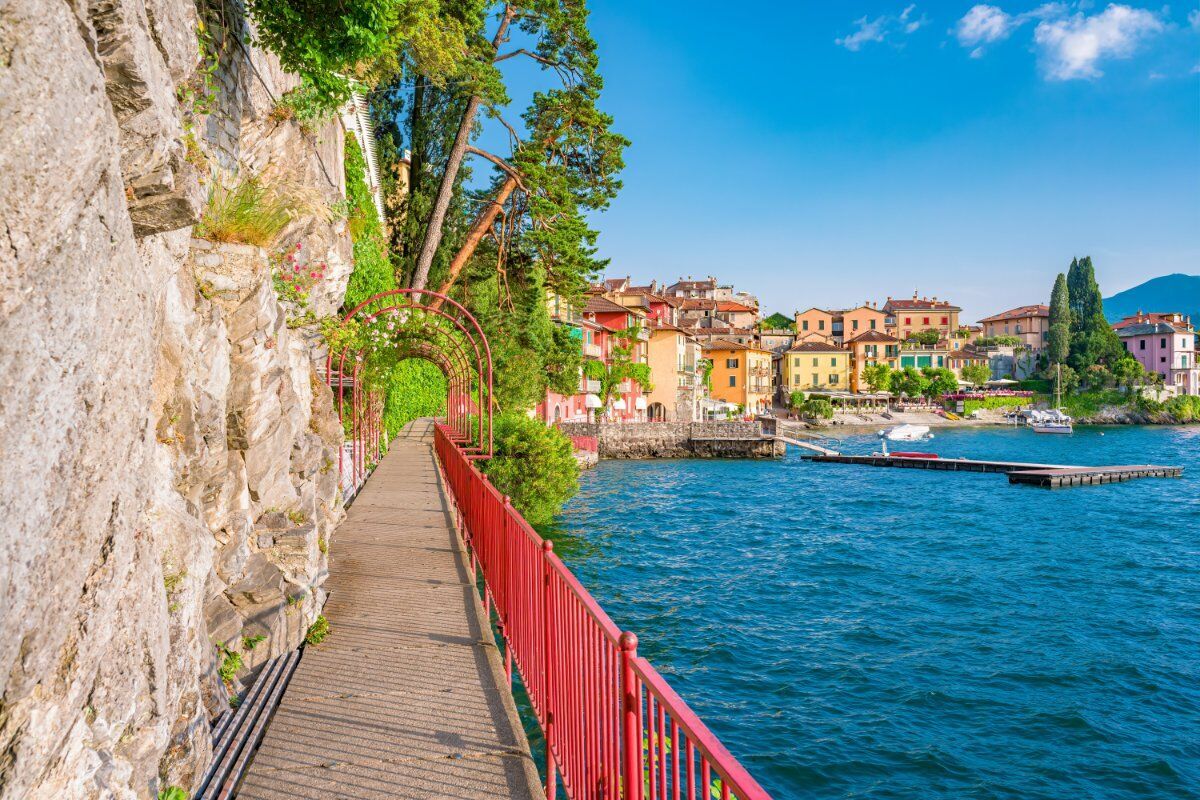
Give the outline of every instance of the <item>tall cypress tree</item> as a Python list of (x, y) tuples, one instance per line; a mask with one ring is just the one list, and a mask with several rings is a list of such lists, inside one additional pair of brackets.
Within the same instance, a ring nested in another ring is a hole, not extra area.
[(1064, 363), (1069, 356), (1070, 340), (1070, 325), (1072, 314), (1070, 307), (1070, 297), (1067, 279), (1063, 273), (1058, 273), (1052, 292), (1049, 314), (1049, 330), (1048, 357), (1052, 363)]
[(1073, 334), (1081, 329), (1082, 319), (1082, 301), (1085, 293), (1085, 289), (1082, 280), (1082, 274), (1078, 258), (1073, 258), (1068, 270), (1066, 277), (1069, 305), (1071, 316), (1068, 324)]

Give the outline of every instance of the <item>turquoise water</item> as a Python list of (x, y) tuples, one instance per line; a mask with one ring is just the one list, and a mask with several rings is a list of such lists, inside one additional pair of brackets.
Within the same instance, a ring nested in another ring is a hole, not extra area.
[[(1200, 429), (1115, 428), (1055, 437), (1008, 429), (949, 430), (921, 448), (952, 456), (1089, 464), (1154, 463), (1186, 466), (1183, 479), (1150, 479), (1106, 486), (1052, 490), (1008, 485), (1007, 477), (807, 463), (791, 451), (783, 461), (604, 462), (586, 475), (554, 534), (557, 549), (618, 624), (639, 634), (642, 651), (775, 798), (1200, 798)], [(879, 446), (875, 437), (847, 436), (840, 448), (866, 454)]]

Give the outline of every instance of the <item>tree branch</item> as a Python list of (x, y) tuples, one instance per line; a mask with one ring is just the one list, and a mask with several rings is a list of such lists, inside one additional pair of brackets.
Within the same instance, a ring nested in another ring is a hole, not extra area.
[(502, 169), (512, 179), (516, 181), (516, 185), (524, 192), (528, 193), (528, 190), (521, 180), (521, 175), (517, 170), (502, 159), (488, 152), (472, 146), (467, 146), (466, 151), (484, 158), (492, 162)]
[(565, 66), (560, 62), (546, 58), (524, 48), (520, 48), (511, 52), (498, 56), (493, 59), (493, 63), (497, 63), (520, 55), (525, 55), (538, 62), (557, 68)]

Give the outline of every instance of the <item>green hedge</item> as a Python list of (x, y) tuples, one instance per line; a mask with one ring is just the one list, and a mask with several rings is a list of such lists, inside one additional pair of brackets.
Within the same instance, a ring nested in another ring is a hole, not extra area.
[(973, 400), (969, 399), (964, 401), (964, 414), (970, 414), (977, 410), (1007, 408), (1024, 406), (1032, 403), (1033, 398), (1008, 396), (1001, 396), (997, 397), (990, 397), (980, 400)]
[(417, 418), (431, 416), (443, 416), (445, 412), (446, 380), (440, 369), (431, 362), (420, 359), (403, 359), (394, 366), (389, 377), (384, 408), (384, 425), (390, 437), (394, 437), (406, 424)]

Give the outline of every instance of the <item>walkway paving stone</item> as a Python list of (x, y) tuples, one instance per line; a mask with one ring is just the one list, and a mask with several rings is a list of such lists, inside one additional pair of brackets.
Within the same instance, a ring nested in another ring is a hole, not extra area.
[(466, 555), (454, 531), (432, 453), (432, 423), (426, 420), (413, 423), (391, 448), (350, 509), (330, 544), (329, 600), (324, 610), (333, 631), (323, 644), (308, 647), (237, 796), (243, 800), (374, 800), (378, 798), (503, 798), (534, 799), (543, 795), (491, 631), (471, 581)]

